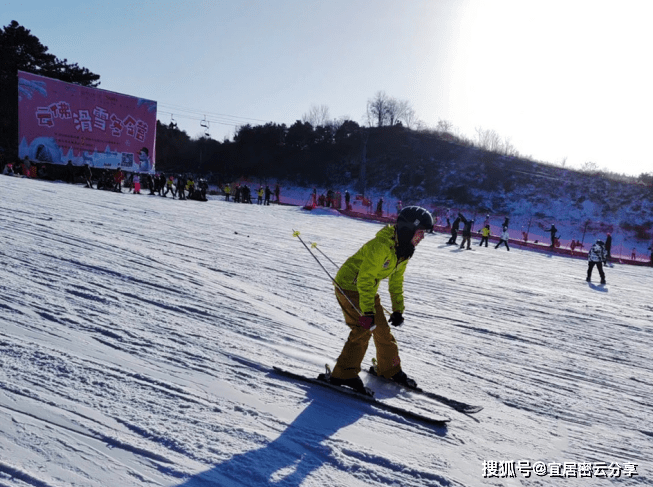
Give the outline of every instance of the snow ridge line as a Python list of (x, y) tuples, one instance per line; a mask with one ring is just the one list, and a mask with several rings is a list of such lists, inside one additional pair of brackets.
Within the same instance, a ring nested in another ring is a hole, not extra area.
[(34, 487), (57, 487), (37, 478), (22, 470), (11, 466), (0, 461), (0, 472), (4, 473), (10, 476), (15, 479), (22, 481)]
[[(0, 404), (0, 408), (28, 417), (56, 428), (61, 429), (84, 436), (91, 439), (97, 440), (133, 453), (138, 454), (146, 458), (168, 464), (173, 464), (175, 463), (165, 457), (144, 449), (126, 443), (103, 433), (90, 427), (86, 432), (81, 429), (72, 428), (62, 424), (45, 419), (33, 414), (13, 408), (4, 404)], [(68, 412), (86, 420), (97, 423), (97, 421), (82, 414), (64, 409), (63, 411)], [(7, 391), (14, 392), (27, 398), (43, 402), (37, 398), (22, 394), (18, 391), (3, 387), (1, 388)], [(55, 404), (43, 403), (55, 407)]]

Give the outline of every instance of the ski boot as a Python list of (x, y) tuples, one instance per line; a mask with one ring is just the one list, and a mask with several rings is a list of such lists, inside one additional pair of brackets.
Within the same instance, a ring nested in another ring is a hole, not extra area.
[(392, 376), (391, 380), (411, 389), (417, 389), (417, 384), (415, 380), (407, 376), (405, 372), (401, 371)]
[(367, 390), (359, 376), (348, 379), (342, 379), (331, 377), (329, 381), (331, 385), (344, 386), (349, 387), (355, 391), (363, 394), (368, 395)]
[[(396, 382), (410, 389), (419, 389), (415, 380), (407, 376), (404, 372), (400, 370), (399, 372), (392, 376), (389, 380)], [(378, 371), (378, 364), (376, 358), (373, 358), (372, 361), (373, 365), (369, 368), (369, 373), (376, 376), (379, 376)]]
[(318, 375), (318, 379), (329, 383), (336, 386), (342, 386), (350, 388), (356, 392), (369, 396), (373, 396), (373, 392), (368, 388), (366, 388), (360, 377), (358, 375), (352, 378), (346, 379), (335, 378), (331, 374), (331, 370), (329, 365), (327, 363), (326, 368), (326, 373)]

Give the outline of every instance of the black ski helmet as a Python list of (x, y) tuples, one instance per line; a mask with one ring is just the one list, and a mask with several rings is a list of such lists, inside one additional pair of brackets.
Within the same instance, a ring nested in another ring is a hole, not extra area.
[(427, 230), (432, 230), (434, 222), (431, 213), (427, 210), (418, 206), (410, 206), (402, 208), (397, 218), (396, 228), (398, 230), (408, 229), (414, 234), (418, 229)]

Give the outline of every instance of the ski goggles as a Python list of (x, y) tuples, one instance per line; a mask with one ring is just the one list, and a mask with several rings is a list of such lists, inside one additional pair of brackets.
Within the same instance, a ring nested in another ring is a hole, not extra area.
[(424, 230), (418, 229), (415, 233), (411, 240), (411, 244), (415, 247), (423, 240), (424, 236)]

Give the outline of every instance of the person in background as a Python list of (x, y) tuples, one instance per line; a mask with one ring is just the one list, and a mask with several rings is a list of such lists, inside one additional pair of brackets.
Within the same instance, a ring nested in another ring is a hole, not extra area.
[(23, 165), (21, 160), (17, 160), (13, 165), (13, 175), (17, 177), (22, 177)]
[(177, 196), (179, 200), (186, 200), (185, 189), (187, 183), (185, 177), (180, 174), (177, 177), (176, 188), (177, 192)]
[(195, 181), (192, 175), (191, 175), (187, 178), (186, 189), (186, 190), (188, 194), (188, 199), (190, 199), (195, 191)]
[(460, 250), (465, 248), (465, 243), (467, 243), (466, 250), (471, 250), (471, 230), (474, 220), (467, 220), (463, 215), (459, 213), (460, 218), (463, 223), (462, 241), (460, 246)]
[(22, 167), (23, 175), (27, 177), (30, 177), (30, 172), (31, 164), (28, 156), (23, 157), (23, 165)]
[(607, 258), (606, 256), (606, 261), (609, 261), (611, 258), (611, 252), (612, 238), (611, 233), (607, 233), (607, 234), (605, 242), (605, 247)]
[(231, 187), (229, 183), (226, 183), (223, 187), (223, 191), (225, 195), (225, 201), (230, 201)]
[(598, 270), (601, 280), (601, 284), (606, 284), (605, 276), (603, 266), (606, 263), (607, 255), (604, 242), (599, 239), (593, 244), (588, 253), (588, 267), (586, 281), (591, 283), (591, 276), (593, 268), (596, 266)]
[(272, 192), (267, 184), (265, 187), (264, 205), (270, 205), (270, 200)]
[(175, 193), (173, 185), (174, 185), (174, 176), (170, 175), (167, 179), (165, 183), (165, 189), (163, 195), (165, 198), (169, 191), (172, 195), (173, 199), (175, 198)]
[(145, 183), (146, 184), (146, 188), (150, 191), (149, 195), (154, 195), (154, 179), (152, 175), (147, 173)]
[(280, 202), (280, 188), (279, 184), (276, 184), (274, 192), (275, 194), (275, 200), (278, 205)]
[(461, 222), (460, 213), (459, 216), (456, 218), (451, 226), (451, 237), (447, 243), (449, 245), (456, 245), (457, 236)]
[(351, 198), (350, 194), (348, 190), (346, 190), (345, 193), (345, 198), (346, 210), (351, 210), (350, 199)]
[(499, 241), (495, 247), (495, 249), (498, 249), (501, 244), (504, 243), (508, 251), (510, 251), (509, 244), (508, 245), (509, 237), (508, 225), (509, 221), (507, 217), (502, 226), (502, 233)]
[(252, 204), (251, 195), (251, 191), (250, 187), (246, 184), (244, 184), (241, 189), (241, 202), (244, 203)]
[(93, 189), (92, 180), (92, 172), (90, 167), (89, 164), (85, 164), (84, 167), (84, 171), (83, 173), (85, 181), (85, 187)]
[(122, 182), (124, 179), (124, 175), (120, 167), (118, 167), (114, 174), (114, 191), (118, 192), (122, 192)]
[(490, 227), (489, 223), (482, 228), (481, 233), (481, 240), (479, 246), (483, 246), (483, 243), (485, 243), (485, 247), (489, 247), (488, 246), (490, 231)]
[(133, 190), (134, 194), (141, 194), (140, 191), (141, 186), (140, 183), (140, 175), (139, 173), (135, 173), (133, 177)]
[(328, 189), (327, 191), (326, 200), (326, 207), (334, 207), (334, 201), (335, 193), (332, 189)]
[(550, 228), (544, 231), (546, 231), (550, 233), (551, 243), (550, 248), (554, 248), (556, 243), (556, 239), (560, 237), (555, 235), (556, 234), (558, 230), (553, 223)]
[(66, 183), (71, 184), (75, 183), (74, 182), (75, 171), (71, 160), (68, 160), (66, 167)]

